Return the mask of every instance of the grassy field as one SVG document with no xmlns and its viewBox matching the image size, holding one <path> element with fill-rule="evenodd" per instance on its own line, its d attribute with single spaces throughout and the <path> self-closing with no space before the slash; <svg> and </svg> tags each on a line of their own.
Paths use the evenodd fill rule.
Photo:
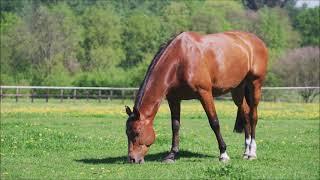
<svg viewBox="0 0 320 180">
<path fill-rule="evenodd" d="M 48 103 L 39 100 L 35 103 L 25 102 L 16 103 L 6 100 L 1 105 L 1 179 L 19 179 L 23 178 L 34 179 L 58 179 L 62 178 L 73 179 L 116 179 L 170 179 L 174 178 L 187 179 L 197 179 L 201 178 L 210 179 L 245 179 L 249 178 L 288 179 L 320 179 L 319 158 L 319 104 L 275 103 L 261 102 L 259 109 L 259 120 L 257 130 L 257 151 L 258 159 L 254 161 L 242 160 L 244 134 L 236 134 L 232 132 L 236 114 L 236 108 L 232 102 L 218 101 L 216 106 L 220 121 L 223 136 L 228 146 L 228 150 L 231 161 L 225 165 L 218 161 L 219 152 L 214 135 L 210 128 L 206 117 L 199 102 L 195 101 L 186 101 L 182 103 L 181 138 L 180 144 L 181 152 L 180 158 L 173 164 L 167 164 L 161 163 L 161 159 L 170 148 L 171 140 L 171 130 L 168 105 L 164 102 L 155 120 L 155 129 L 157 133 L 157 138 L 145 159 L 147 163 L 140 165 L 134 165 L 125 163 L 127 151 L 127 141 L 125 133 L 125 126 L 126 116 L 124 112 L 124 104 L 133 105 L 132 101 L 104 101 L 100 103 L 92 101 L 67 101 L 63 103 L 52 101 Z"/>
</svg>

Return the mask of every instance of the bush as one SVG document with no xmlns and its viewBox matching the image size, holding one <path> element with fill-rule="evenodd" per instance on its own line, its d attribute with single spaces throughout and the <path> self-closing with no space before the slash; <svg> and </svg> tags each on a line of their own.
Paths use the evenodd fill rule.
<svg viewBox="0 0 320 180">
<path fill-rule="evenodd" d="M 274 72 L 281 78 L 283 85 L 288 86 L 300 86 L 304 87 L 311 86 L 315 86 L 319 87 L 320 75 L 319 67 L 320 59 L 320 47 L 305 47 L 289 50 L 286 54 L 281 57 L 275 65 Z M 309 102 L 313 100 L 319 93 L 319 91 L 314 89 L 300 90 L 300 94 L 303 98 L 305 102 Z"/>
</svg>

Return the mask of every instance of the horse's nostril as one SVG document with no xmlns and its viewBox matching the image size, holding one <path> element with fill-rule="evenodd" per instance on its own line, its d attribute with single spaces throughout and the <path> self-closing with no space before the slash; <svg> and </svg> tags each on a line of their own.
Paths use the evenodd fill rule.
<svg viewBox="0 0 320 180">
<path fill-rule="evenodd" d="M 135 159 L 130 157 L 129 160 L 130 163 L 135 163 Z"/>
</svg>

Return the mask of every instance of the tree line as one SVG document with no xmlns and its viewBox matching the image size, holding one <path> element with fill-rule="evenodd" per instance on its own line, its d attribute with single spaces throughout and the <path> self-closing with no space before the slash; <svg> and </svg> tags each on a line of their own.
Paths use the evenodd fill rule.
<svg viewBox="0 0 320 180">
<path fill-rule="evenodd" d="M 220 1 L 204 0 L 185 1 L 177 0 L 117 0 L 1 0 L 0 28 L 1 34 L 1 85 L 34 85 L 67 86 L 94 86 L 137 87 L 141 82 L 148 66 L 160 46 L 173 36 L 182 31 L 194 31 L 205 34 L 214 33 L 230 30 L 240 30 L 254 33 L 262 39 L 267 44 L 270 55 L 270 60 L 266 85 L 271 86 L 302 85 L 319 86 L 319 14 L 319 8 L 295 7 L 295 0 L 288 0 L 283 3 L 263 4 L 259 3 L 259 8 L 252 10 L 254 0 L 224 0 Z M 295 68 L 301 68 L 304 64 L 308 64 L 305 71 L 313 71 L 310 75 L 302 76 L 306 78 L 318 78 L 314 80 L 310 80 L 295 78 L 286 79 L 286 76 L 292 74 L 291 71 L 298 72 Z M 299 64 L 283 71 L 278 67 L 289 68 L 281 64 Z M 302 63 L 298 56 L 302 54 L 307 54 Z M 300 76 L 304 71 L 299 72 L 296 76 Z"/>
</svg>

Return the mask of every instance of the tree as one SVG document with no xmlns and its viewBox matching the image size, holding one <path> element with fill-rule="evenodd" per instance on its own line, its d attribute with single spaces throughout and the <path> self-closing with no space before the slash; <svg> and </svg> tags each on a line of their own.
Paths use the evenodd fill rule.
<svg viewBox="0 0 320 180">
<path fill-rule="evenodd" d="M 309 45 L 320 46 L 320 41 L 319 37 L 320 33 L 320 16 L 319 11 L 320 13 L 320 8 L 318 7 L 314 7 L 316 8 L 302 8 L 294 19 L 294 27 L 301 33 L 302 41 L 301 45 L 304 46 Z"/>
<path fill-rule="evenodd" d="M 143 61 L 146 60 L 150 62 L 152 60 L 146 58 L 151 54 L 153 55 L 158 49 L 161 43 L 162 36 L 160 20 L 158 16 L 148 16 L 143 13 L 138 11 L 135 11 L 127 18 L 125 23 L 126 27 L 123 34 L 123 44 L 126 54 L 126 58 L 122 63 L 122 67 L 127 68 L 131 68 L 136 66 Z"/>
<path fill-rule="evenodd" d="M 269 50 L 269 55 L 271 61 L 269 65 L 271 65 L 286 49 L 298 47 L 299 45 L 300 38 L 298 33 L 292 29 L 291 23 L 287 13 L 283 9 L 277 8 L 269 9 L 271 8 L 262 8 L 258 13 L 260 17 L 257 23 L 255 35 L 256 33 L 266 44 Z"/>
<path fill-rule="evenodd" d="M 84 32 L 84 39 L 81 44 L 82 49 L 79 53 L 78 56 L 81 62 L 82 69 L 85 71 L 102 70 L 106 70 L 110 67 L 117 66 L 124 58 L 124 54 L 122 50 L 122 38 L 121 40 L 122 28 L 120 18 L 114 11 L 111 7 L 106 6 L 100 7 L 94 6 L 88 8 L 82 16 L 82 24 L 85 29 Z"/>
<path fill-rule="evenodd" d="M 301 86 L 299 87 L 315 86 L 319 87 L 320 83 L 320 69 L 319 65 L 320 61 L 320 47 L 305 47 L 303 48 L 299 48 L 290 50 L 283 56 L 279 60 L 274 67 L 275 67 L 275 73 L 279 75 L 282 80 L 283 85 L 288 86 Z M 311 102 L 319 94 L 319 90 L 313 89 L 306 89 L 298 92 L 306 102 Z"/>
<path fill-rule="evenodd" d="M 286 4 L 287 3 L 293 0 L 242 0 L 243 5 L 252 10 L 256 11 L 263 7 L 263 6 L 267 6 L 272 8 L 277 6 L 283 8 Z"/>
<path fill-rule="evenodd" d="M 1 31 L 0 37 L 1 43 L 0 53 L 1 61 L 1 84 L 14 84 L 18 83 L 22 84 L 26 84 L 25 80 L 30 74 L 30 70 L 31 66 L 29 49 L 32 49 L 32 44 L 31 46 L 32 39 L 29 32 L 28 32 L 24 22 L 20 17 L 10 12 L 3 12 L 2 15 L 0 31 Z M 31 47 L 28 49 L 25 47 Z"/>
<path fill-rule="evenodd" d="M 241 5 L 238 2 L 234 1 L 212 1 L 208 0 L 210 1 L 205 1 L 203 5 L 195 11 L 191 18 L 191 30 L 200 32 L 208 34 L 209 33 L 215 33 L 233 29 L 233 22 L 236 22 L 230 19 L 231 16 L 237 14 L 244 14 L 244 10 Z"/>
<path fill-rule="evenodd" d="M 173 35 L 171 34 L 176 34 L 183 31 L 187 31 L 189 29 L 190 25 L 190 11 L 184 2 L 183 1 L 181 2 L 172 2 L 166 7 L 164 11 L 163 22 L 164 29 L 167 33 L 168 34 Z"/>
<path fill-rule="evenodd" d="M 29 30 L 33 40 L 33 45 L 31 59 L 33 67 L 33 77 L 32 84 L 46 83 L 46 81 L 52 81 L 46 79 L 53 76 L 49 75 L 56 72 L 57 74 L 55 66 L 61 66 L 60 72 L 73 73 L 79 70 L 78 65 L 79 63 L 76 57 L 76 50 L 81 39 L 81 31 L 82 29 L 69 6 L 64 3 L 60 3 L 49 9 L 45 6 L 40 6 L 32 13 L 30 13 Z"/>
<path fill-rule="evenodd" d="M 0 25 L 1 37 L 1 84 L 42 85 L 58 85 L 123 86 L 137 86 L 142 80 L 149 64 L 162 43 L 182 31 L 196 31 L 200 33 L 215 33 L 230 30 L 239 30 L 251 32 L 260 37 L 267 44 L 271 59 L 268 64 L 269 70 L 267 81 L 268 85 L 280 85 L 280 77 L 272 69 L 278 58 L 288 49 L 310 44 L 319 45 L 319 21 L 314 17 L 319 17 L 319 10 L 300 8 L 294 6 L 296 0 L 281 1 L 271 0 L 247 0 L 264 4 L 258 11 L 247 10 L 239 0 L 225 0 L 221 1 L 205 0 L 188 1 L 172 0 L 153 1 L 145 0 L 121 0 L 117 1 L 81 0 L 0 0 L 1 9 Z M 279 2 L 285 3 L 285 8 L 280 8 Z M 301 31 L 301 45 L 299 34 L 296 30 Z M 291 29 L 293 22 L 295 29 Z M 287 11 L 291 14 L 289 19 Z"/>
</svg>

